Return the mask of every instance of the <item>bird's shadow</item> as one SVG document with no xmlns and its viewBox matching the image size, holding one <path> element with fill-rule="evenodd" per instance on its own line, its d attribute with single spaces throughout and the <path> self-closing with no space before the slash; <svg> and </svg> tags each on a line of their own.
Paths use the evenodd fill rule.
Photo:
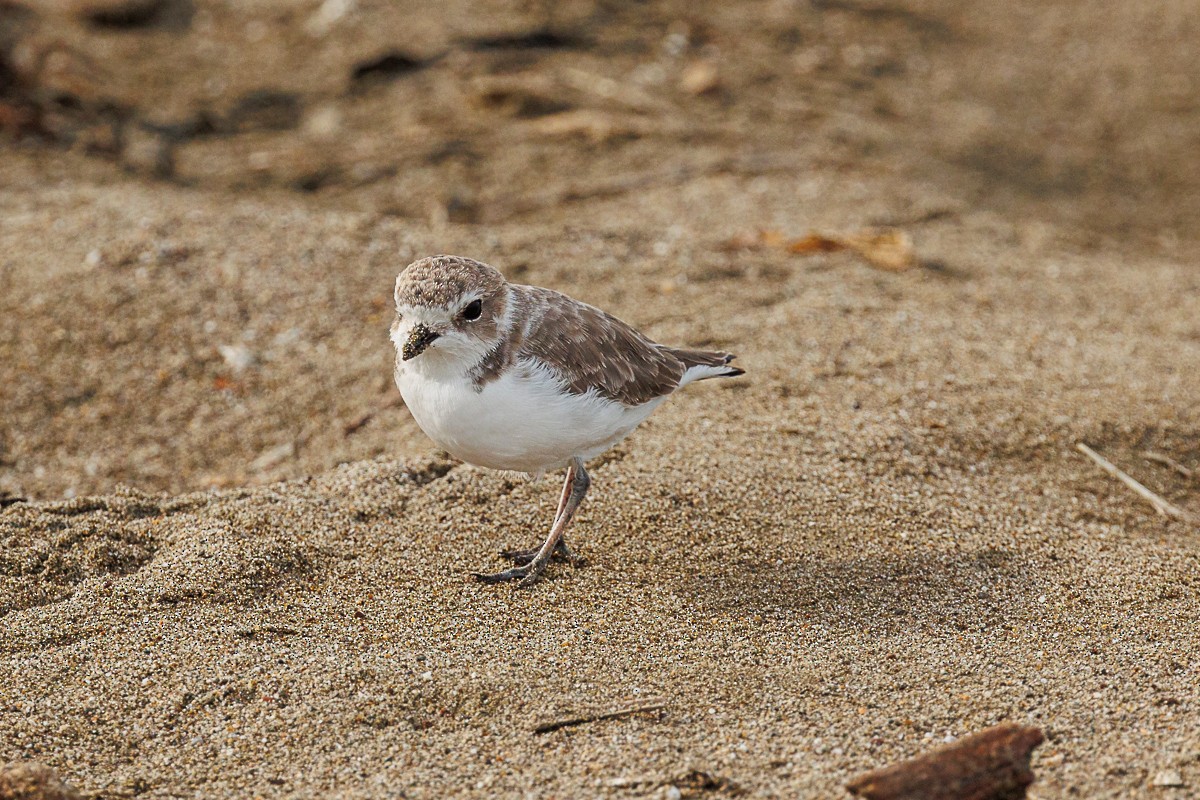
<svg viewBox="0 0 1200 800">
<path fill-rule="evenodd" d="M 1035 588 L 1032 572 L 1019 556 L 1004 550 L 985 548 L 964 552 L 922 551 L 889 556 L 866 555 L 830 560 L 809 556 L 779 561 L 746 560 L 707 564 L 685 579 L 684 591 L 706 610 L 757 613 L 776 611 L 799 613 L 812 622 L 838 627 L 868 627 L 879 632 L 912 630 L 915 624 L 943 630 L 978 630 L 1002 625 L 1012 617 L 1014 610 L 1028 603 Z"/>
</svg>

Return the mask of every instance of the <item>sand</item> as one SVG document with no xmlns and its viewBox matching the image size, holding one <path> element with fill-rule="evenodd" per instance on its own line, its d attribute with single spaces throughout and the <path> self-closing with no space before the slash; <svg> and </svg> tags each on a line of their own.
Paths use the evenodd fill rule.
<svg viewBox="0 0 1200 800">
<path fill-rule="evenodd" d="M 1200 517 L 1200 276 L 1195 263 L 1195 108 L 1181 101 L 1198 81 L 1185 58 L 1190 4 L 1151 3 L 1170 29 L 1127 9 L 1071 28 L 1083 4 L 1022 4 L 1021 26 L 952 3 L 760 5 L 741 11 L 662 2 L 631 10 L 574 2 L 542 14 L 500 4 L 416 15 L 365 1 L 330 23 L 313 5 L 199 3 L 133 28 L 99 27 L 41 4 L 9 31 L 19 45 L 69 44 L 66 67 L 6 95 L 45 113 L 44 130 L 0 150 L 0 571 L 0 762 L 41 761 L 88 797 L 676 797 L 840 797 L 850 777 L 1005 720 L 1043 728 L 1030 797 L 1190 797 L 1200 790 L 1200 524 L 1166 518 L 1075 450 L 1081 440 L 1187 513 Z M 555 564 L 532 590 L 475 584 L 471 571 L 500 568 L 498 549 L 535 544 L 552 517 L 559 483 L 479 470 L 439 454 L 412 422 L 390 382 L 390 290 L 396 273 L 414 257 L 457 252 L 611 310 L 662 342 L 736 351 L 745 378 L 691 385 L 591 469 L 594 485 L 571 534 L 587 565 Z M 847 233 L 886 224 L 911 235 L 921 265 L 900 274 L 873 269 L 850 253 L 792 255 L 755 231 Z M 662 710 L 535 735 L 542 720 L 660 702 Z M 44 88 L 70 82 L 77 105 L 50 108 Z M 1035 56 L 1084 40 L 1053 70 Z M 1154 786 L 1175 771 L 1183 787 Z"/>
</svg>

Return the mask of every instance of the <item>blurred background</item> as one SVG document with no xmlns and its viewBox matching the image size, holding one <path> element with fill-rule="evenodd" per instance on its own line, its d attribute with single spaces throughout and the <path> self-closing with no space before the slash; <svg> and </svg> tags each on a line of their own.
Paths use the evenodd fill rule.
<svg viewBox="0 0 1200 800">
<path fill-rule="evenodd" d="M 175 491 L 297 476 L 347 461 L 427 448 L 397 404 L 386 341 L 392 278 L 412 257 L 452 250 L 497 262 L 513 279 L 549 284 L 625 312 L 641 297 L 633 322 L 702 343 L 729 345 L 734 331 L 707 331 L 699 322 L 711 302 L 678 286 L 750 277 L 764 296 L 784 277 L 758 256 L 732 257 L 726 244 L 774 231 L 796 236 L 812 230 L 951 225 L 965 213 L 1006 220 L 1013 240 L 1032 251 L 1052 240 L 1075 250 L 1185 251 L 1200 219 L 1200 6 L 1188 0 L 960 2 L 956 0 L 821 0 L 750 2 L 385 2 L 377 0 L 0 0 L 0 493 L 49 498 L 109 490 L 120 484 Z M 929 260 L 953 273 L 970 265 L 934 252 Z"/>
<path fill-rule="evenodd" d="M 568 177 L 579 184 L 649 167 L 712 169 L 719 157 L 760 157 L 759 168 L 801 167 L 817 145 L 826 161 L 893 170 L 944 184 L 968 200 L 1006 211 L 1044 203 L 1037 213 L 1065 213 L 1108 227 L 1167 231 L 1195 223 L 1200 163 L 1200 72 L 1193 47 L 1200 32 L 1200 8 L 1186 0 L 1149 0 L 1141 3 L 822 0 L 696 4 L 688 2 L 498 2 L 429 4 L 362 0 L 207 2 L 203 0 L 8 0 L 1 7 L 5 134 L 88 153 L 130 170 L 192 186 L 283 189 L 320 194 L 345 206 L 403 216 L 486 222 L 537 212 Z"/>
</svg>

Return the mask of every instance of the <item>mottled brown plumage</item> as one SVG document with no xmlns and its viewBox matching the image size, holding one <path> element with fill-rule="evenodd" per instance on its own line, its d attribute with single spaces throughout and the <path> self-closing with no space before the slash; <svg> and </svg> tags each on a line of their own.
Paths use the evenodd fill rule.
<svg viewBox="0 0 1200 800">
<path fill-rule="evenodd" d="M 394 298 L 397 306 L 447 306 L 461 297 L 468 291 L 475 292 L 482 296 L 495 294 L 505 286 L 505 279 L 498 271 L 486 264 L 472 259 L 456 256 L 440 255 L 422 259 L 413 263 L 402 273 L 401 280 L 397 282 Z"/>
<path fill-rule="evenodd" d="M 471 373 L 479 388 L 496 379 L 508 366 L 526 359 L 535 359 L 556 372 L 571 393 L 582 394 L 593 391 L 608 399 L 635 406 L 671 393 L 678 387 L 685 371 L 693 365 L 720 366 L 730 363 L 732 356 L 726 353 L 672 348 L 657 344 L 624 322 L 601 310 L 551 290 L 523 285 L 511 285 L 512 311 L 520 322 L 512 327 L 508 336 L 496 345 Z M 731 375 L 742 372 L 731 368 Z"/>
<path fill-rule="evenodd" d="M 605 397 L 633 406 L 668 394 L 678 387 L 686 367 L 681 361 L 623 322 L 605 312 L 548 289 L 522 286 L 513 288 L 530 296 L 532 306 L 539 308 L 517 357 L 534 357 L 559 373 L 571 393 L 581 394 L 593 390 Z"/>
</svg>

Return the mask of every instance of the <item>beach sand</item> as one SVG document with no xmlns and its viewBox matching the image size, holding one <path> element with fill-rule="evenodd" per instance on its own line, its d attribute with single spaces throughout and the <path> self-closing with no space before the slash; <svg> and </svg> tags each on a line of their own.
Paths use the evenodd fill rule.
<svg viewBox="0 0 1200 800">
<path fill-rule="evenodd" d="M 1199 80 L 1186 57 L 1191 5 L 1165 2 L 1079 22 L 1084 3 L 1019 4 L 1020 25 L 970 3 L 684 5 L 449 8 L 419 15 L 385 4 L 197 4 L 189 13 L 170 2 L 144 25 L 112 27 L 38 3 L 14 25 L 9 60 L 27 65 L 21 44 L 60 52 L 21 98 L 44 130 L 0 151 L 0 659 L 0 762 L 41 761 L 88 797 L 840 797 L 849 778 L 1005 720 L 1043 729 L 1030 797 L 1190 797 L 1200 790 L 1200 370 L 1200 273 L 1195 260 L 1197 145 Z M 501 568 L 498 549 L 536 544 L 551 521 L 561 475 L 537 481 L 460 464 L 439 453 L 412 422 L 391 382 L 391 290 L 396 273 L 416 257 L 457 252 L 609 310 L 661 342 L 737 352 L 745 378 L 690 385 L 592 468 L 593 486 L 569 536 L 587 565 L 554 564 L 533 589 L 475 584 L 471 572 Z M 850 252 L 790 253 L 784 243 L 813 231 L 841 235 L 886 225 L 911 237 L 917 266 L 897 273 L 874 268 Z M 1083 441 L 1192 518 L 1168 518 L 1076 451 Z M 536 723 L 643 704 L 662 709 L 535 735 Z M 51 106 L 40 88 L 70 85 L 76 105 Z"/>
</svg>

